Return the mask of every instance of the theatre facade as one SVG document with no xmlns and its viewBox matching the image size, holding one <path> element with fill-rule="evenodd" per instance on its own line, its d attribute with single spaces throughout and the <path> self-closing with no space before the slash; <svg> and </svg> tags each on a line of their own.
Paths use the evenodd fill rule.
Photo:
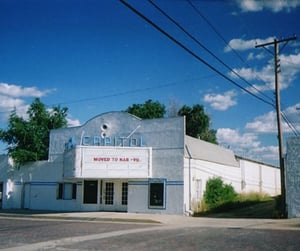
<svg viewBox="0 0 300 251">
<path fill-rule="evenodd" d="M 182 214 L 191 213 L 197 209 L 204 193 L 206 181 L 212 177 L 221 177 L 225 182 L 233 185 L 237 192 L 257 191 L 275 195 L 280 192 L 280 178 L 279 169 L 272 166 L 238 157 L 230 150 L 185 135 L 185 117 L 179 117 L 143 120 L 124 112 L 109 112 L 95 117 L 81 126 L 52 130 L 50 134 L 49 157 L 48 161 L 40 161 L 26 164 L 18 169 L 14 168 L 7 156 L 0 156 L 0 208 L 21 208 L 70 211 L 115 211 L 149 213 Z"/>
</svg>

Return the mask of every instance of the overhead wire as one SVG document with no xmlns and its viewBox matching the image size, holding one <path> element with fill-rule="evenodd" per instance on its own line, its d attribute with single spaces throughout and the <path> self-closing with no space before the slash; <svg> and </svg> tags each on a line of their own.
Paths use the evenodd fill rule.
<svg viewBox="0 0 300 251">
<path fill-rule="evenodd" d="M 192 78 L 181 81 L 175 81 L 163 84 L 159 84 L 154 86 L 142 88 L 133 89 L 121 92 L 114 93 L 105 95 L 86 98 L 70 100 L 69 101 L 59 102 L 53 104 L 45 105 L 50 108 L 57 105 L 65 105 L 79 103 L 108 98 L 122 96 L 126 95 L 131 94 L 148 91 L 151 90 L 165 88 L 170 87 L 176 85 L 180 85 L 180 84 L 198 80 L 211 77 L 214 75 L 209 74 L 211 75 L 207 75 L 200 78 Z M 26 107 L 26 105 L 22 105 L 24 106 L 17 106 L 9 107 L 4 110 L 0 111 L 0 115 L 2 113 L 6 113 L 10 112 L 15 109 L 22 107 Z"/>
<path fill-rule="evenodd" d="M 187 79 L 183 81 L 174 81 L 169 83 L 163 84 L 161 84 L 154 86 L 142 88 L 132 89 L 127 91 L 104 95 L 90 98 L 78 99 L 79 100 L 67 101 L 59 104 L 70 104 L 83 102 L 95 100 L 99 99 L 103 99 L 108 98 L 120 96 L 137 93 L 151 90 L 164 88 L 180 84 L 192 81 L 194 81 L 205 78 L 206 77 L 211 77 L 209 76 L 205 76 L 201 78 L 195 78 Z"/>
<path fill-rule="evenodd" d="M 264 103 L 274 107 L 274 104 L 258 96 L 247 89 L 235 81 L 230 78 L 215 67 L 199 56 L 194 52 L 163 29 L 131 5 L 124 0 L 120 0 L 120 2 L 152 26 L 184 50 L 196 59 L 202 63 L 222 77 L 234 85 L 238 87 L 257 99 L 263 102 Z"/>
<path fill-rule="evenodd" d="M 225 44 L 225 45 L 229 47 L 240 60 L 248 67 L 250 67 L 248 64 L 234 48 L 228 43 L 224 37 L 218 30 L 198 8 L 193 4 L 191 0 L 187 0 L 187 1 L 192 8 L 208 25 L 221 39 Z M 294 123 L 290 121 L 284 113 L 282 113 L 282 116 L 285 121 L 287 124 L 291 129 L 296 136 L 299 136 L 300 134 L 299 132 L 293 124 Z M 263 47 L 266 51 L 272 55 L 274 55 L 274 53 L 266 47 Z M 280 52 L 284 49 L 287 44 L 287 42 L 280 48 Z M 257 74 L 256 77 L 260 80 L 264 82 Z M 268 99 L 272 99 L 270 97 L 264 94 L 264 96 L 270 98 Z M 284 61 L 292 63 L 291 61 L 283 60 Z"/>
<path fill-rule="evenodd" d="M 286 115 L 285 112 L 282 111 L 281 114 L 282 117 L 288 126 L 294 134 L 296 136 L 300 136 L 300 134 L 298 130 L 297 129 L 289 119 Z"/>
<path fill-rule="evenodd" d="M 243 58 L 230 44 L 218 30 L 195 5 L 189 0 L 187 0 L 187 1 L 194 11 L 205 21 L 208 25 L 218 36 L 224 43 L 227 47 L 229 47 L 232 52 L 239 58 L 241 62 L 247 66 L 249 68 L 250 68 L 249 64 Z M 272 98 L 262 92 L 259 89 L 252 85 L 252 88 L 257 89 L 255 90 L 261 93 L 261 94 L 274 102 L 275 102 Z M 256 74 L 255 77 L 261 81 L 264 82 L 260 77 L 260 76 Z"/>
<path fill-rule="evenodd" d="M 195 42 L 202 48 L 207 52 L 220 63 L 236 76 L 245 82 L 245 83 L 263 96 L 269 99 L 270 99 L 270 101 L 275 103 L 275 101 L 273 99 L 266 95 L 260 90 L 255 86 L 248 81 L 238 73 L 222 60 L 217 56 L 202 43 L 194 36 L 190 33 L 181 25 L 173 18 L 163 10 L 155 3 L 151 0 L 148 0 L 149 3 L 153 6 L 161 13 L 166 17 L 173 23 L 183 32 Z"/>
</svg>

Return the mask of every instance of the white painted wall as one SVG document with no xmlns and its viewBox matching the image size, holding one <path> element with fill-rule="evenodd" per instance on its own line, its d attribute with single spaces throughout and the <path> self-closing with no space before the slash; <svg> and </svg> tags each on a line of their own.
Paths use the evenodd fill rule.
<svg viewBox="0 0 300 251">
<path fill-rule="evenodd" d="M 238 159 L 239 165 L 238 167 L 231 166 L 199 160 L 185 158 L 184 166 L 185 178 L 184 183 L 185 181 L 185 200 L 184 202 L 186 211 L 192 210 L 193 212 L 199 206 L 204 194 L 206 183 L 211 177 L 221 177 L 224 183 L 232 185 L 237 193 L 255 192 L 264 193 L 272 196 L 280 194 L 280 170 L 274 167 L 244 159 Z M 189 186 L 189 176 L 191 181 Z"/>
</svg>

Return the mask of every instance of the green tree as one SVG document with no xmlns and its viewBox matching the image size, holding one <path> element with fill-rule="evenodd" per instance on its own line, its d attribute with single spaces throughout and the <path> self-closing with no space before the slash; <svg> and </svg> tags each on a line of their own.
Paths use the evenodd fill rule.
<svg viewBox="0 0 300 251">
<path fill-rule="evenodd" d="M 43 103 L 37 97 L 30 106 L 27 112 L 28 116 L 28 121 L 16 114 L 16 110 L 12 111 L 9 118 L 7 130 L 0 129 L 0 140 L 8 144 L 7 150 L 9 155 L 13 158 L 16 165 L 20 165 L 30 161 L 45 160 L 48 158 L 49 138 L 50 130 L 67 126 L 67 122 L 66 118 L 67 114 L 67 107 L 61 108 L 60 106 L 56 106 L 50 111 L 48 111 Z"/>
<path fill-rule="evenodd" d="M 192 107 L 187 106 L 185 105 L 178 111 L 178 115 L 181 116 L 185 116 L 186 118 L 186 134 L 190 136 L 202 139 L 202 140 L 217 144 L 216 134 L 216 130 L 210 129 L 210 123 L 211 125 L 210 117 L 205 113 L 204 108 L 202 105 L 197 104 Z"/>
<path fill-rule="evenodd" d="M 138 117 L 143 119 L 147 119 L 160 118 L 164 117 L 164 116 L 166 112 L 165 106 L 157 101 L 155 102 L 154 102 L 150 99 L 143 104 L 134 104 L 126 109 L 125 111 Z"/>
<path fill-rule="evenodd" d="M 168 113 L 168 117 L 173 117 L 177 112 L 177 116 L 186 116 L 186 134 L 193 137 L 199 138 L 205 141 L 212 143 L 217 144 L 216 131 L 210 128 L 211 121 L 209 116 L 205 112 L 203 106 L 198 104 L 191 107 L 185 105 L 176 112 L 178 105 L 179 104 L 175 103 L 170 106 Z M 166 113 L 166 109 L 164 105 L 158 102 L 159 101 L 154 102 L 150 99 L 143 104 L 134 104 L 125 110 L 127 112 L 143 119 L 147 119 L 160 118 L 164 117 Z"/>
</svg>

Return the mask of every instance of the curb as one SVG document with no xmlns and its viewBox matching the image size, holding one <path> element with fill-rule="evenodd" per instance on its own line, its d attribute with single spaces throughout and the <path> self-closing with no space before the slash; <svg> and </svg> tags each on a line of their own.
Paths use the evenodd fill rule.
<svg viewBox="0 0 300 251">
<path fill-rule="evenodd" d="M 120 218 L 92 217 L 80 217 L 72 216 L 46 215 L 42 214 L 38 215 L 39 214 L 8 213 L 1 213 L 0 211 L 0 218 L 19 218 L 26 219 L 24 218 L 37 219 L 61 220 L 72 221 L 83 221 L 100 222 L 129 223 L 159 224 L 163 224 L 159 221 L 158 221 L 150 219 L 146 219 L 126 218 Z"/>
</svg>

